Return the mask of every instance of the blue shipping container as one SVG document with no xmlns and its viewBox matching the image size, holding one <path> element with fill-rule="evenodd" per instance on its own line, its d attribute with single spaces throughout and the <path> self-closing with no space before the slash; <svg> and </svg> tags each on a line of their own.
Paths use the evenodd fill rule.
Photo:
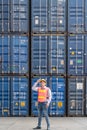
<svg viewBox="0 0 87 130">
<path fill-rule="evenodd" d="M 48 83 L 49 81 L 49 86 L 52 92 L 52 99 L 49 110 L 49 115 L 54 116 L 64 116 L 66 114 L 65 111 L 65 102 L 66 102 L 65 98 L 67 97 L 65 95 L 66 91 L 65 93 L 66 87 L 65 83 L 66 84 L 65 78 L 52 76 L 52 77 L 49 78 Z"/>
<path fill-rule="evenodd" d="M 10 107 L 11 109 L 10 102 L 10 78 L 8 77 L 0 77 L 0 116 L 10 116 Z"/>
<path fill-rule="evenodd" d="M 54 36 L 50 35 L 52 36 L 32 36 L 32 42 L 31 46 L 32 44 L 31 50 L 32 56 L 31 54 L 32 61 L 31 59 L 32 69 L 32 73 L 35 74 L 46 74 L 48 73 L 55 74 L 53 73 L 58 74 L 65 74 L 66 72 L 66 53 L 65 55 L 66 51 L 66 40 L 64 35 L 62 36 Z"/>
<path fill-rule="evenodd" d="M 9 73 L 10 71 L 10 36 L 6 35 L 2 36 L 0 36 L 0 73 Z"/>
<path fill-rule="evenodd" d="M 85 30 L 87 33 L 87 0 L 85 0 Z"/>
<path fill-rule="evenodd" d="M 84 66 L 85 68 L 84 63 L 84 58 L 87 58 L 87 54 L 86 56 L 85 53 L 84 49 L 86 44 L 85 37 L 84 35 L 77 35 L 73 36 L 69 36 L 68 39 L 68 74 L 73 75 L 84 75 Z"/>
<path fill-rule="evenodd" d="M 10 5 L 10 0 L 0 0 L 0 33 L 5 32 L 9 32 L 10 30 L 10 8 L 9 3 Z"/>
<path fill-rule="evenodd" d="M 32 9 L 32 32 L 44 32 L 48 31 L 48 25 L 47 27 L 48 23 L 48 0 L 32 0 L 32 7 L 31 5 Z"/>
<path fill-rule="evenodd" d="M 78 77 L 76 78 L 69 78 L 68 81 L 68 115 L 70 116 L 74 115 L 73 116 L 75 115 L 76 116 L 83 116 L 84 114 L 84 99 L 83 101 L 84 97 L 84 83 L 85 79 L 83 78 Z"/>
<path fill-rule="evenodd" d="M 84 58 L 84 62 L 85 66 L 84 64 L 85 71 L 85 74 L 87 74 L 87 36 L 85 36 L 85 45 L 84 49 L 85 47 Z"/>
<path fill-rule="evenodd" d="M 37 74 L 42 74 L 42 73 L 46 74 L 47 72 L 47 36 L 33 36 L 32 39 L 32 45 L 31 49 L 32 57 L 32 64 L 31 62 L 32 66 L 32 73 Z"/>
<path fill-rule="evenodd" d="M 11 115 L 14 116 L 28 116 L 29 110 L 28 111 L 29 107 L 29 103 L 28 105 L 29 101 L 29 97 L 28 90 L 29 92 L 28 88 L 29 90 L 28 85 L 28 79 L 23 77 L 24 78 L 18 77 L 14 77 L 12 78 L 11 79 Z"/>
<path fill-rule="evenodd" d="M 87 115 L 87 76 L 86 78 L 86 96 L 85 94 L 86 102 L 86 106 L 85 104 L 86 108 L 86 117 Z"/>
<path fill-rule="evenodd" d="M 76 33 L 74 32 L 80 33 L 85 31 L 85 27 L 84 23 L 87 24 L 87 22 L 84 21 L 85 19 L 86 10 L 85 5 L 87 5 L 87 1 L 81 0 L 68 0 L 68 32 Z"/>
<path fill-rule="evenodd" d="M 25 32 L 25 33 L 29 32 L 29 1 L 27 0 L 10 0 L 12 1 L 8 0 L 0 0 L 0 33 L 5 32 L 3 33 L 12 32 Z"/>
<path fill-rule="evenodd" d="M 27 0 L 18 0 L 20 1 L 16 0 L 12 0 L 11 5 L 11 31 L 13 32 L 17 31 L 15 32 L 28 32 L 29 30 L 29 26 L 28 28 L 29 24 L 29 1 Z"/>
<path fill-rule="evenodd" d="M 43 77 L 39 76 L 37 77 L 33 77 L 32 80 L 32 87 L 36 81 L 40 78 L 42 78 L 46 79 L 47 83 L 47 86 L 50 87 L 50 88 L 52 92 L 52 99 L 48 112 L 49 110 L 49 115 L 54 116 L 52 115 L 57 116 L 64 116 L 65 114 L 65 80 L 64 78 L 52 76 L 53 77 L 41 76 Z M 32 107 L 31 111 L 32 115 L 36 116 L 38 115 L 38 111 L 37 106 L 38 108 L 37 95 L 38 95 L 37 92 L 33 91 L 32 90 L 32 95 L 31 99 L 32 97 L 31 109 Z M 40 84 L 36 85 L 39 86 L 40 86 Z"/>
<path fill-rule="evenodd" d="M 49 31 L 55 32 L 54 31 L 56 32 L 57 31 L 66 31 L 66 0 L 49 0 Z"/>
<path fill-rule="evenodd" d="M 26 36 L 19 36 L 15 35 L 11 37 L 11 72 L 14 73 L 27 73 L 28 71 L 28 37 Z"/>
<path fill-rule="evenodd" d="M 64 74 L 66 73 L 66 59 L 65 61 L 66 57 L 66 53 L 65 55 L 66 51 L 65 36 L 49 36 L 49 50 L 48 48 L 49 52 L 48 56 L 49 62 L 49 67 L 48 65 L 49 71 L 49 73 Z"/>
</svg>

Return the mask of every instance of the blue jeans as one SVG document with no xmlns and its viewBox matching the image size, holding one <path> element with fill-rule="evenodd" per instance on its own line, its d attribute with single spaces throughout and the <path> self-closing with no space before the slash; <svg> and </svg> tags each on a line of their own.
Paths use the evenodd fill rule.
<svg viewBox="0 0 87 130">
<path fill-rule="evenodd" d="M 48 108 L 46 107 L 46 103 L 38 103 L 38 126 L 41 127 L 41 123 L 43 114 L 44 112 L 45 120 L 46 118 L 47 127 L 50 127 L 49 119 L 48 114 Z"/>
</svg>

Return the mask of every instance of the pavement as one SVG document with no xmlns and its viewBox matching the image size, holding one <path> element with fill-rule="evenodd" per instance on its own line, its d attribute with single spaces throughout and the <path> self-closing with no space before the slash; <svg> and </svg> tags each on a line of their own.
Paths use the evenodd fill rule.
<svg viewBox="0 0 87 130">
<path fill-rule="evenodd" d="M 51 129 L 52 130 L 87 130 L 87 117 L 50 117 Z M 0 117 L 0 130 L 33 130 L 33 128 L 37 126 L 37 119 L 39 118 L 35 117 Z M 43 116 L 42 125 L 42 130 L 46 130 L 47 127 L 46 126 L 45 118 Z"/>
</svg>

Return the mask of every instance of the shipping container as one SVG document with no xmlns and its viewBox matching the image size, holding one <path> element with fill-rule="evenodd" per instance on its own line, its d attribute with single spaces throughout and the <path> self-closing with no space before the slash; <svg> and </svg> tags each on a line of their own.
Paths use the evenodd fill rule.
<svg viewBox="0 0 87 130">
<path fill-rule="evenodd" d="M 84 83 L 85 79 L 82 77 L 76 77 L 74 78 L 69 78 L 68 81 L 68 115 L 71 116 L 84 116 L 84 91 L 85 87 Z"/>
<path fill-rule="evenodd" d="M 8 77 L 0 77 L 0 117 L 3 116 L 7 116 L 5 117 L 10 116 L 10 110 L 11 106 L 10 108 L 10 102 L 11 98 L 10 93 L 11 89 L 10 91 L 10 78 Z"/>
<path fill-rule="evenodd" d="M 49 52 L 48 56 L 49 62 L 49 67 L 48 65 L 49 71 L 49 73 L 54 74 L 54 73 L 59 74 L 65 74 L 66 72 L 66 41 L 65 36 L 49 36 L 49 50 L 48 48 Z"/>
<path fill-rule="evenodd" d="M 87 76 L 86 78 L 86 88 L 84 89 L 85 93 L 85 103 L 86 109 L 85 107 L 86 112 L 85 113 L 87 117 Z"/>
<path fill-rule="evenodd" d="M 11 79 L 11 115 L 14 116 L 28 116 L 29 110 L 29 95 L 28 91 L 29 93 L 28 79 L 24 77 L 14 77 L 12 78 Z"/>
<path fill-rule="evenodd" d="M 32 17 L 31 15 L 32 19 L 32 32 L 47 32 L 48 30 L 48 0 L 32 0 L 31 3 Z"/>
<path fill-rule="evenodd" d="M 85 10 L 85 30 L 87 33 L 87 0 L 85 0 L 85 8 L 84 6 Z"/>
<path fill-rule="evenodd" d="M 48 82 L 49 82 L 49 86 L 52 92 L 52 100 L 50 104 L 49 111 L 49 115 L 52 116 L 65 116 L 66 112 L 65 113 L 66 107 L 65 109 L 66 105 L 65 106 L 66 102 L 66 91 L 65 93 L 66 87 L 66 82 L 65 78 L 61 77 L 53 76 L 51 77 L 49 77 Z"/>
<path fill-rule="evenodd" d="M 31 95 L 31 115 L 34 116 L 38 116 L 38 105 L 37 98 L 38 100 L 38 95 L 36 91 L 31 90 L 32 94 Z M 31 82 L 32 86 L 30 87 L 32 87 L 37 80 L 41 78 L 46 80 L 47 81 L 47 86 L 48 84 L 47 78 L 48 80 L 48 77 L 46 76 L 35 76 L 37 77 L 33 77 L 31 80 Z M 40 86 L 40 82 L 37 86 L 38 88 Z M 32 89 L 33 88 L 31 88 L 31 89 Z"/>
<path fill-rule="evenodd" d="M 52 100 L 49 107 L 48 112 L 50 116 L 64 116 L 65 114 L 65 80 L 64 78 L 52 76 L 53 77 L 47 76 L 40 76 L 36 77 L 33 77 L 32 80 L 32 87 L 36 81 L 40 78 L 42 78 L 46 79 L 47 83 L 46 86 L 50 88 L 52 92 Z M 38 108 L 37 96 L 38 96 L 37 92 L 33 91 L 32 92 L 32 97 L 31 95 L 32 100 L 31 107 L 31 112 L 33 116 L 37 116 L 38 115 L 38 111 L 37 106 Z M 40 86 L 40 84 L 36 85 L 39 86 Z"/>
<path fill-rule="evenodd" d="M 10 5 L 10 0 L 0 0 L 0 33 L 4 32 L 5 33 L 10 31 L 10 8 L 9 3 Z"/>
<path fill-rule="evenodd" d="M 9 73 L 10 71 L 10 36 L 8 35 L 0 35 L 0 71 L 1 75 L 3 73 Z"/>
<path fill-rule="evenodd" d="M 71 75 L 84 75 L 84 59 L 86 59 L 87 55 L 86 57 L 84 49 L 86 45 L 85 36 L 83 35 L 75 35 L 73 36 L 69 36 L 68 39 L 68 74 Z"/>
<path fill-rule="evenodd" d="M 12 0 L 11 3 L 11 31 L 14 32 L 23 32 L 27 33 L 29 30 L 29 1 L 27 0 Z"/>
<path fill-rule="evenodd" d="M 26 36 L 13 35 L 12 37 L 11 35 L 11 72 L 14 73 L 20 73 L 21 74 L 28 73 L 28 37 Z"/>
<path fill-rule="evenodd" d="M 84 20 L 85 16 L 85 12 L 86 14 L 85 9 L 86 11 L 85 5 L 87 2 L 87 1 L 81 0 L 68 0 L 68 32 L 71 33 L 69 32 L 73 33 L 77 32 L 75 33 L 80 33 L 84 32 L 85 26 L 84 24 L 86 23 L 87 24 Z"/>
<path fill-rule="evenodd" d="M 66 0 L 49 0 L 49 26 L 48 24 L 49 28 L 49 31 L 54 32 L 65 32 L 66 30 Z"/>
<path fill-rule="evenodd" d="M 85 71 L 85 75 L 87 75 L 87 34 L 85 37 L 85 46 L 84 59 L 84 65 Z"/>
<path fill-rule="evenodd" d="M 32 61 L 31 65 L 31 69 L 32 67 L 31 72 L 34 74 L 47 74 L 47 41 L 48 43 L 47 38 L 48 40 L 47 36 L 34 36 L 32 37 L 31 52 L 31 63 Z"/>
</svg>

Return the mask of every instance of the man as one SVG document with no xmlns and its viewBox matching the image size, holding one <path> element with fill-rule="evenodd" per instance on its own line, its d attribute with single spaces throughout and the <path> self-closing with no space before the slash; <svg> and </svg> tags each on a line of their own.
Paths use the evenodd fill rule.
<svg viewBox="0 0 87 130">
<path fill-rule="evenodd" d="M 38 93 L 38 123 L 37 127 L 33 128 L 34 129 L 41 129 L 41 122 L 43 114 L 44 111 L 44 115 L 46 120 L 47 126 L 47 130 L 50 130 L 50 124 L 48 114 L 48 108 L 51 101 L 51 96 L 52 98 L 51 94 L 52 96 L 50 88 L 46 87 L 46 80 L 44 79 L 39 79 L 38 81 L 37 79 L 37 83 L 36 81 L 32 88 L 32 90 L 39 92 Z M 41 83 L 41 86 L 39 87 L 37 87 L 38 83 Z"/>
</svg>

